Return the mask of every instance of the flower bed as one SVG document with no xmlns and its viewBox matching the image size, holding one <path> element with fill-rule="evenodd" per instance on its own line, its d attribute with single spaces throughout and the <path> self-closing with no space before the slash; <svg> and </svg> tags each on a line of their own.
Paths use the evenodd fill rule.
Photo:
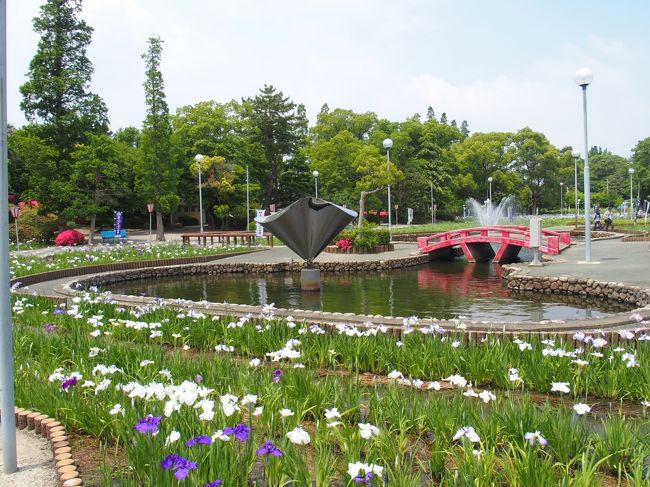
<svg viewBox="0 0 650 487">
<path fill-rule="evenodd" d="M 394 250 L 394 244 L 385 244 L 371 247 L 349 247 L 329 246 L 325 248 L 325 252 L 329 253 L 340 254 L 372 254 L 376 253 L 389 252 Z"/>
<path fill-rule="evenodd" d="M 198 256 L 219 255 L 241 251 L 247 247 L 214 248 L 208 247 L 186 246 L 173 242 L 167 243 L 150 243 L 130 245 L 99 245 L 89 249 L 66 249 L 46 257 L 31 256 L 31 257 L 14 256 L 10 257 L 10 277 L 14 278 L 48 271 L 121 262 L 135 262 L 156 259 L 171 259 Z"/>
<path fill-rule="evenodd" d="M 474 344 L 462 341 L 462 321 L 456 321 L 460 330 L 446 331 L 435 325 L 422 327 L 414 317 L 405 320 L 401 342 L 380 324 L 361 328 L 342 325 L 333 332 L 275 317 L 271 305 L 260 316 L 235 319 L 167 308 L 164 302 L 127 310 L 111 303 L 110 295 L 83 294 L 64 306 L 33 296 L 14 298 L 13 313 L 17 404 L 57 417 L 71 431 L 83 431 L 109 445 L 105 457 L 118 448 L 127 458 L 128 467 L 104 475 L 132 485 L 288 485 L 421 485 L 599 485 L 602 481 L 644 485 L 643 460 L 649 455 L 647 409 L 650 404 L 650 341 L 644 321 L 634 330 L 620 331 L 621 343 L 614 347 L 598 334 L 578 333 L 568 341 L 553 339 L 502 340 L 496 335 Z"/>
</svg>

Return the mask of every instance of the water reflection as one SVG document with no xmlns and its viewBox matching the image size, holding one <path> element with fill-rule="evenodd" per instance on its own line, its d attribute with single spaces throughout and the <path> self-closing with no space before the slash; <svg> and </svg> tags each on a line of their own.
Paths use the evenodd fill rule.
<svg viewBox="0 0 650 487">
<path fill-rule="evenodd" d="M 468 264 L 463 259 L 450 262 L 434 262 L 422 266 L 386 272 L 323 275 L 323 287 L 320 293 L 301 292 L 299 274 L 245 275 L 212 275 L 162 278 L 154 280 L 129 281 L 114 284 L 108 288 L 116 293 L 137 295 L 143 293 L 160 297 L 260 305 L 275 303 L 276 307 L 398 316 L 414 315 L 447 319 L 462 315 L 478 320 L 495 321 L 535 321 L 554 319 L 570 319 L 602 316 L 607 313 L 630 309 L 620 305 L 556 295 L 551 296 L 528 293 L 510 293 L 502 284 L 501 267 L 492 263 Z"/>
</svg>

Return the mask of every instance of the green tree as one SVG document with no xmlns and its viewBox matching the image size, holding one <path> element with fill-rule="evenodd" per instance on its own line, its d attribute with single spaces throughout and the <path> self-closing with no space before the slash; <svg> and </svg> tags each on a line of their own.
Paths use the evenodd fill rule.
<svg viewBox="0 0 650 487">
<path fill-rule="evenodd" d="M 639 141 L 632 151 L 632 165 L 635 169 L 635 176 L 640 183 L 641 187 L 641 191 L 640 195 L 641 201 L 650 200 L 650 137 Z"/>
<path fill-rule="evenodd" d="M 145 60 L 146 68 L 146 79 L 144 84 L 147 113 L 143 126 L 140 141 L 141 157 L 134 169 L 135 175 L 135 188 L 141 198 L 154 203 L 156 210 L 156 240 L 165 241 L 163 221 L 163 213 L 170 213 L 175 210 L 179 202 L 179 197 L 177 193 L 179 170 L 172 152 L 172 131 L 168 107 L 164 90 L 164 83 L 160 67 L 162 52 L 162 40 L 158 37 L 150 37 L 148 41 L 148 51 L 141 56 Z"/>
<path fill-rule="evenodd" d="M 461 124 L 460 130 L 463 136 L 465 137 L 469 136 L 469 131 L 468 124 L 466 120 L 463 120 Z"/>
<path fill-rule="evenodd" d="M 559 154 L 557 149 L 552 146 L 544 134 L 532 130 L 527 127 L 518 131 L 512 138 L 514 153 L 512 168 L 517 171 L 524 184 L 529 190 L 532 198 L 531 205 L 529 209 L 531 213 L 545 204 L 552 207 L 557 207 L 557 202 L 548 200 L 549 195 L 555 195 L 559 186 L 558 176 L 559 162 Z"/>
<path fill-rule="evenodd" d="M 171 120 L 183 169 L 179 183 L 179 194 L 183 201 L 198 204 L 197 183 L 197 175 L 185 161 L 194 161 L 194 156 L 199 153 L 209 157 L 224 157 L 224 163 L 231 166 L 234 177 L 232 184 L 235 190 L 228 199 L 229 208 L 227 215 L 231 214 L 241 222 L 246 222 L 246 166 L 253 168 L 264 162 L 264 155 L 261 146 L 249 139 L 249 121 L 243 118 L 241 105 L 235 101 L 221 104 L 213 101 L 208 101 L 189 106 L 179 107 Z M 252 177 L 250 187 L 252 208 L 259 207 L 259 183 Z M 214 213 L 210 211 L 210 220 L 214 223 Z M 213 208 L 215 204 L 205 204 L 205 208 Z"/>
<path fill-rule="evenodd" d="M 27 118 L 37 128 L 35 135 L 42 138 L 56 153 L 54 167 L 34 167 L 40 174 L 39 178 L 48 180 L 48 189 L 39 196 L 47 209 L 58 213 L 60 228 L 64 225 L 65 217 L 70 215 L 68 202 L 74 190 L 70 183 L 72 167 L 70 156 L 76 144 L 85 142 L 87 133 L 107 133 L 108 123 L 106 106 L 99 96 L 90 92 L 89 87 L 93 70 L 92 65 L 85 53 L 90 42 L 93 29 L 78 18 L 82 4 L 82 0 L 47 0 L 33 22 L 34 29 L 40 36 L 37 51 L 30 63 L 27 82 L 19 88 L 22 96 L 21 107 Z"/>
<path fill-rule="evenodd" d="M 90 227 L 89 242 L 93 244 L 96 225 L 96 218 L 98 214 L 105 213 L 116 203 L 117 197 L 125 193 L 128 186 L 127 167 L 123 156 L 125 152 L 118 147 L 121 143 L 104 134 L 99 135 L 91 135 L 86 144 L 78 144 L 70 156 L 73 162 L 72 182 L 76 190 L 74 198 L 70 203 L 75 215 L 90 218 Z"/>
<path fill-rule="evenodd" d="M 296 158 L 305 141 L 307 122 L 304 107 L 297 105 L 281 92 L 276 90 L 272 85 L 265 85 L 254 99 L 247 99 L 243 101 L 243 111 L 251 125 L 251 140 L 260 146 L 264 155 L 263 161 L 252 169 L 256 180 L 260 182 L 262 188 L 261 203 L 263 208 L 272 203 L 285 204 L 289 201 L 279 201 L 279 183 L 282 178 L 283 174 Z"/>
<path fill-rule="evenodd" d="M 435 119 L 435 113 L 433 108 L 431 107 L 433 106 L 429 106 L 427 110 L 427 120 L 430 120 Z"/>
</svg>

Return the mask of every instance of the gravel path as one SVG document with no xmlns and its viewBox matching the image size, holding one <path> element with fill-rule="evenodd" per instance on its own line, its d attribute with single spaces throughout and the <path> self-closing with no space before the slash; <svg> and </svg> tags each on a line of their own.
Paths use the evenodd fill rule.
<svg viewBox="0 0 650 487">
<path fill-rule="evenodd" d="M 30 486 L 45 487 L 55 487 L 59 485 L 51 448 L 49 442 L 45 439 L 35 435 L 32 431 L 22 430 L 17 430 L 17 447 L 18 471 L 8 475 L 4 474 L 4 469 L 2 455 L 2 437 L 0 432 L 0 487 L 26 487 Z"/>
</svg>

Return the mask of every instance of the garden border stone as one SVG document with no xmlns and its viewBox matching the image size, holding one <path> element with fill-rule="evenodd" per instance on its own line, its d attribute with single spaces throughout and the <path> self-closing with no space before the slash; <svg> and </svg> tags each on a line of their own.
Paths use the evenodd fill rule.
<svg viewBox="0 0 650 487">
<path fill-rule="evenodd" d="M 65 429 L 59 421 L 37 411 L 32 411 L 19 407 L 14 407 L 14 418 L 17 428 L 32 430 L 38 435 L 49 441 L 51 445 L 54 468 L 61 487 L 82 486 L 83 482 L 72 455 L 72 450 Z M 70 483 L 71 478 L 76 480 Z M 0 421 L 3 419 L 0 414 Z"/>
</svg>

